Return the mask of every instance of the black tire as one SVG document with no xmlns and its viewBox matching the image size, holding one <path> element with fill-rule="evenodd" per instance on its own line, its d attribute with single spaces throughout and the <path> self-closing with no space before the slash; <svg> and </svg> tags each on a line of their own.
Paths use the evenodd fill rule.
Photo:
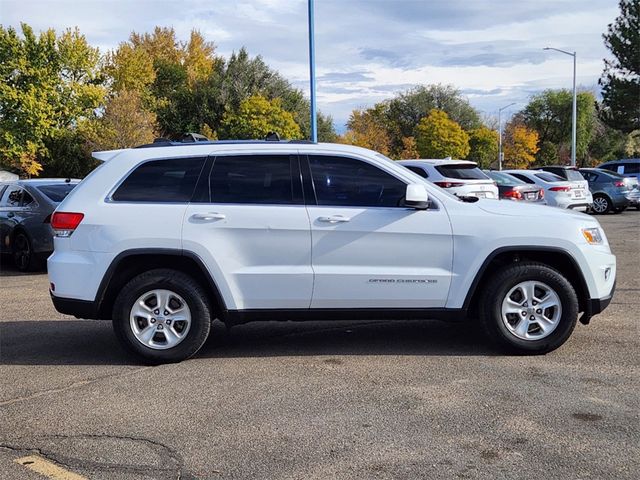
<svg viewBox="0 0 640 480">
<path fill-rule="evenodd" d="M 30 272 L 39 268 L 41 264 L 41 260 L 33 251 L 30 239 L 24 231 L 19 231 L 13 236 L 12 249 L 12 255 L 14 264 L 19 271 L 26 272 Z"/>
<path fill-rule="evenodd" d="M 480 300 L 480 319 L 488 336 L 503 349 L 511 353 L 522 354 L 543 354 L 554 350 L 562 345 L 570 336 L 576 324 L 578 313 L 578 299 L 574 289 L 571 284 L 562 274 L 546 265 L 532 262 L 523 262 L 510 265 L 505 267 L 490 278 Z M 507 328 L 502 318 L 502 303 L 508 293 L 517 285 L 526 281 L 533 281 L 542 282 L 554 290 L 558 296 L 562 309 L 556 328 L 547 336 L 540 339 L 525 339 L 519 338 Z"/>
<path fill-rule="evenodd" d="M 211 322 L 211 309 L 206 292 L 202 286 L 187 274 L 172 269 L 157 269 L 146 272 L 135 277 L 124 286 L 118 295 L 114 304 L 112 319 L 114 331 L 120 342 L 127 351 L 145 363 L 153 365 L 168 363 L 175 363 L 190 358 L 202 347 L 209 334 Z M 190 311 L 191 321 L 189 329 L 182 340 L 173 347 L 161 350 L 152 348 L 142 343 L 135 336 L 130 319 L 131 310 L 138 299 L 146 293 L 158 289 L 171 291 L 183 298 Z"/>
<path fill-rule="evenodd" d="M 612 210 L 612 203 L 610 199 L 605 195 L 601 194 L 597 194 L 593 196 L 592 211 L 596 214 L 606 214 Z"/>
</svg>

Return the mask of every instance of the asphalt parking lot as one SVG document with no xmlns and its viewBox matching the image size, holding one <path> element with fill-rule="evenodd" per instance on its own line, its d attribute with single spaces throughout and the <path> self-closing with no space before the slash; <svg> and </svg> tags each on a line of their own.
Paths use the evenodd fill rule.
<svg viewBox="0 0 640 480">
<path fill-rule="evenodd" d="M 543 357 L 504 356 L 490 348 L 475 328 L 433 321 L 272 323 L 243 325 L 229 330 L 218 324 L 197 358 L 175 365 L 143 367 L 132 362 L 119 347 L 108 322 L 84 321 L 57 314 L 48 298 L 46 274 L 21 274 L 4 265 L 0 274 L 0 479 L 44 478 L 14 460 L 32 455 L 51 461 L 68 471 L 91 479 L 346 479 L 491 478 L 636 479 L 640 468 L 640 211 L 599 217 L 618 258 L 618 289 L 610 307 L 587 327 L 579 325 L 566 346 Z"/>
</svg>

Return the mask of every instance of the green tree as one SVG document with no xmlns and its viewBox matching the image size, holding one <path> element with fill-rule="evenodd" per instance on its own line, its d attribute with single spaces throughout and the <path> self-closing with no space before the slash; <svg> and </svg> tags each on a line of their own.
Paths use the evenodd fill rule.
<svg viewBox="0 0 640 480">
<path fill-rule="evenodd" d="M 272 132 L 276 133 L 283 139 L 301 139 L 301 132 L 291 113 L 283 110 L 279 99 L 269 100 L 259 95 L 254 95 L 241 102 L 237 112 L 228 111 L 224 116 L 221 126 L 226 138 L 243 139 L 262 139 Z"/>
<path fill-rule="evenodd" d="M 477 162 L 480 168 L 489 168 L 491 164 L 497 160 L 498 154 L 498 148 L 499 136 L 497 131 L 496 131 L 483 126 L 469 131 L 469 140 L 470 152 L 466 159 Z"/>
<path fill-rule="evenodd" d="M 602 120 L 610 126 L 627 133 L 640 129 L 640 0 L 619 0 L 620 14 L 613 23 L 609 24 L 607 33 L 603 35 L 605 45 L 615 58 L 604 60 L 605 65 L 604 70 L 599 82 L 602 88 L 602 107 L 599 112 Z"/>
<path fill-rule="evenodd" d="M 422 158 L 442 158 L 446 157 L 459 158 L 466 158 L 470 151 L 469 142 L 469 136 L 461 127 L 458 123 L 450 119 L 446 112 L 434 108 L 428 115 L 421 120 L 416 128 L 416 140 L 418 152 Z"/>
<path fill-rule="evenodd" d="M 558 157 L 560 151 L 570 148 L 572 123 L 572 92 L 565 89 L 560 90 L 546 90 L 539 94 L 533 96 L 524 110 L 516 117 L 528 127 L 538 132 L 540 143 L 546 146 L 540 150 L 540 155 L 544 154 L 546 159 L 550 157 L 550 148 L 549 143 L 555 145 Z M 579 164 L 583 164 L 589 160 L 589 149 L 596 127 L 597 118 L 595 106 L 597 101 L 591 92 L 579 92 L 577 96 L 577 139 L 576 157 Z M 537 158 L 538 163 L 544 164 L 543 158 Z"/>
<path fill-rule="evenodd" d="M 0 160 L 3 166 L 28 176 L 37 175 L 45 169 L 48 174 L 68 176 L 59 157 L 53 161 L 52 150 L 72 154 L 78 149 L 69 147 L 69 142 L 79 141 L 78 135 L 72 134 L 83 119 L 92 117 L 96 108 L 100 106 L 105 93 L 99 69 L 99 53 L 97 48 L 91 47 L 77 29 L 65 31 L 58 37 L 52 29 L 36 35 L 28 24 L 22 24 L 22 37 L 15 29 L 0 27 Z M 60 165 L 63 170 L 56 170 L 53 165 Z"/>
</svg>

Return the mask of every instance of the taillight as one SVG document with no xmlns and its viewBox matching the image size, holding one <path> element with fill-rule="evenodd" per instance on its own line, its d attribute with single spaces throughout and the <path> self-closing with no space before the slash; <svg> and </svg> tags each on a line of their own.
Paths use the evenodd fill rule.
<svg viewBox="0 0 640 480">
<path fill-rule="evenodd" d="M 622 181 L 616 181 L 615 183 L 614 181 L 614 186 L 617 187 L 624 187 L 624 182 Z"/>
<path fill-rule="evenodd" d="M 460 187 L 464 185 L 464 183 L 448 182 L 434 182 L 435 184 L 436 185 L 442 188 L 449 188 L 456 187 Z"/>
<path fill-rule="evenodd" d="M 548 190 L 559 192 L 567 192 L 571 191 L 571 187 L 567 186 L 555 186 L 557 187 L 552 187 Z"/>
<path fill-rule="evenodd" d="M 62 212 L 54 212 L 51 219 L 51 225 L 57 237 L 69 237 L 79 225 L 84 217 L 84 213 Z"/>
<path fill-rule="evenodd" d="M 521 192 L 514 188 L 510 190 L 503 194 L 505 198 L 509 198 L 517 200 L 521 200 L 523 198 Z"/>
</svg>

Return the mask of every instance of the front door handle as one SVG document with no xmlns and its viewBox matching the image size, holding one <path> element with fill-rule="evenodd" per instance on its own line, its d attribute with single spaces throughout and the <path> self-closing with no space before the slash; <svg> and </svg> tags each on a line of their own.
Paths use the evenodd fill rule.
<svg viewBox="0 0 640 480">
<path fill-rule="evenodd" d="M 226 218 L 226 215 L 224 214 L 219 213 L 215 212 L 211 212 L 207 213 L 197 213 L 192 215 L 191 218 L 195 220 L 208 221 L 222 220 Z"/>
<path fill-rule="evenodd" d="M 342 215 L 331 215 L 333 216 L 319 217 L 319 221 L 330 223 L 334 224 L 337 223 L 349 222 L 351 219 Z"/>
</svg>

